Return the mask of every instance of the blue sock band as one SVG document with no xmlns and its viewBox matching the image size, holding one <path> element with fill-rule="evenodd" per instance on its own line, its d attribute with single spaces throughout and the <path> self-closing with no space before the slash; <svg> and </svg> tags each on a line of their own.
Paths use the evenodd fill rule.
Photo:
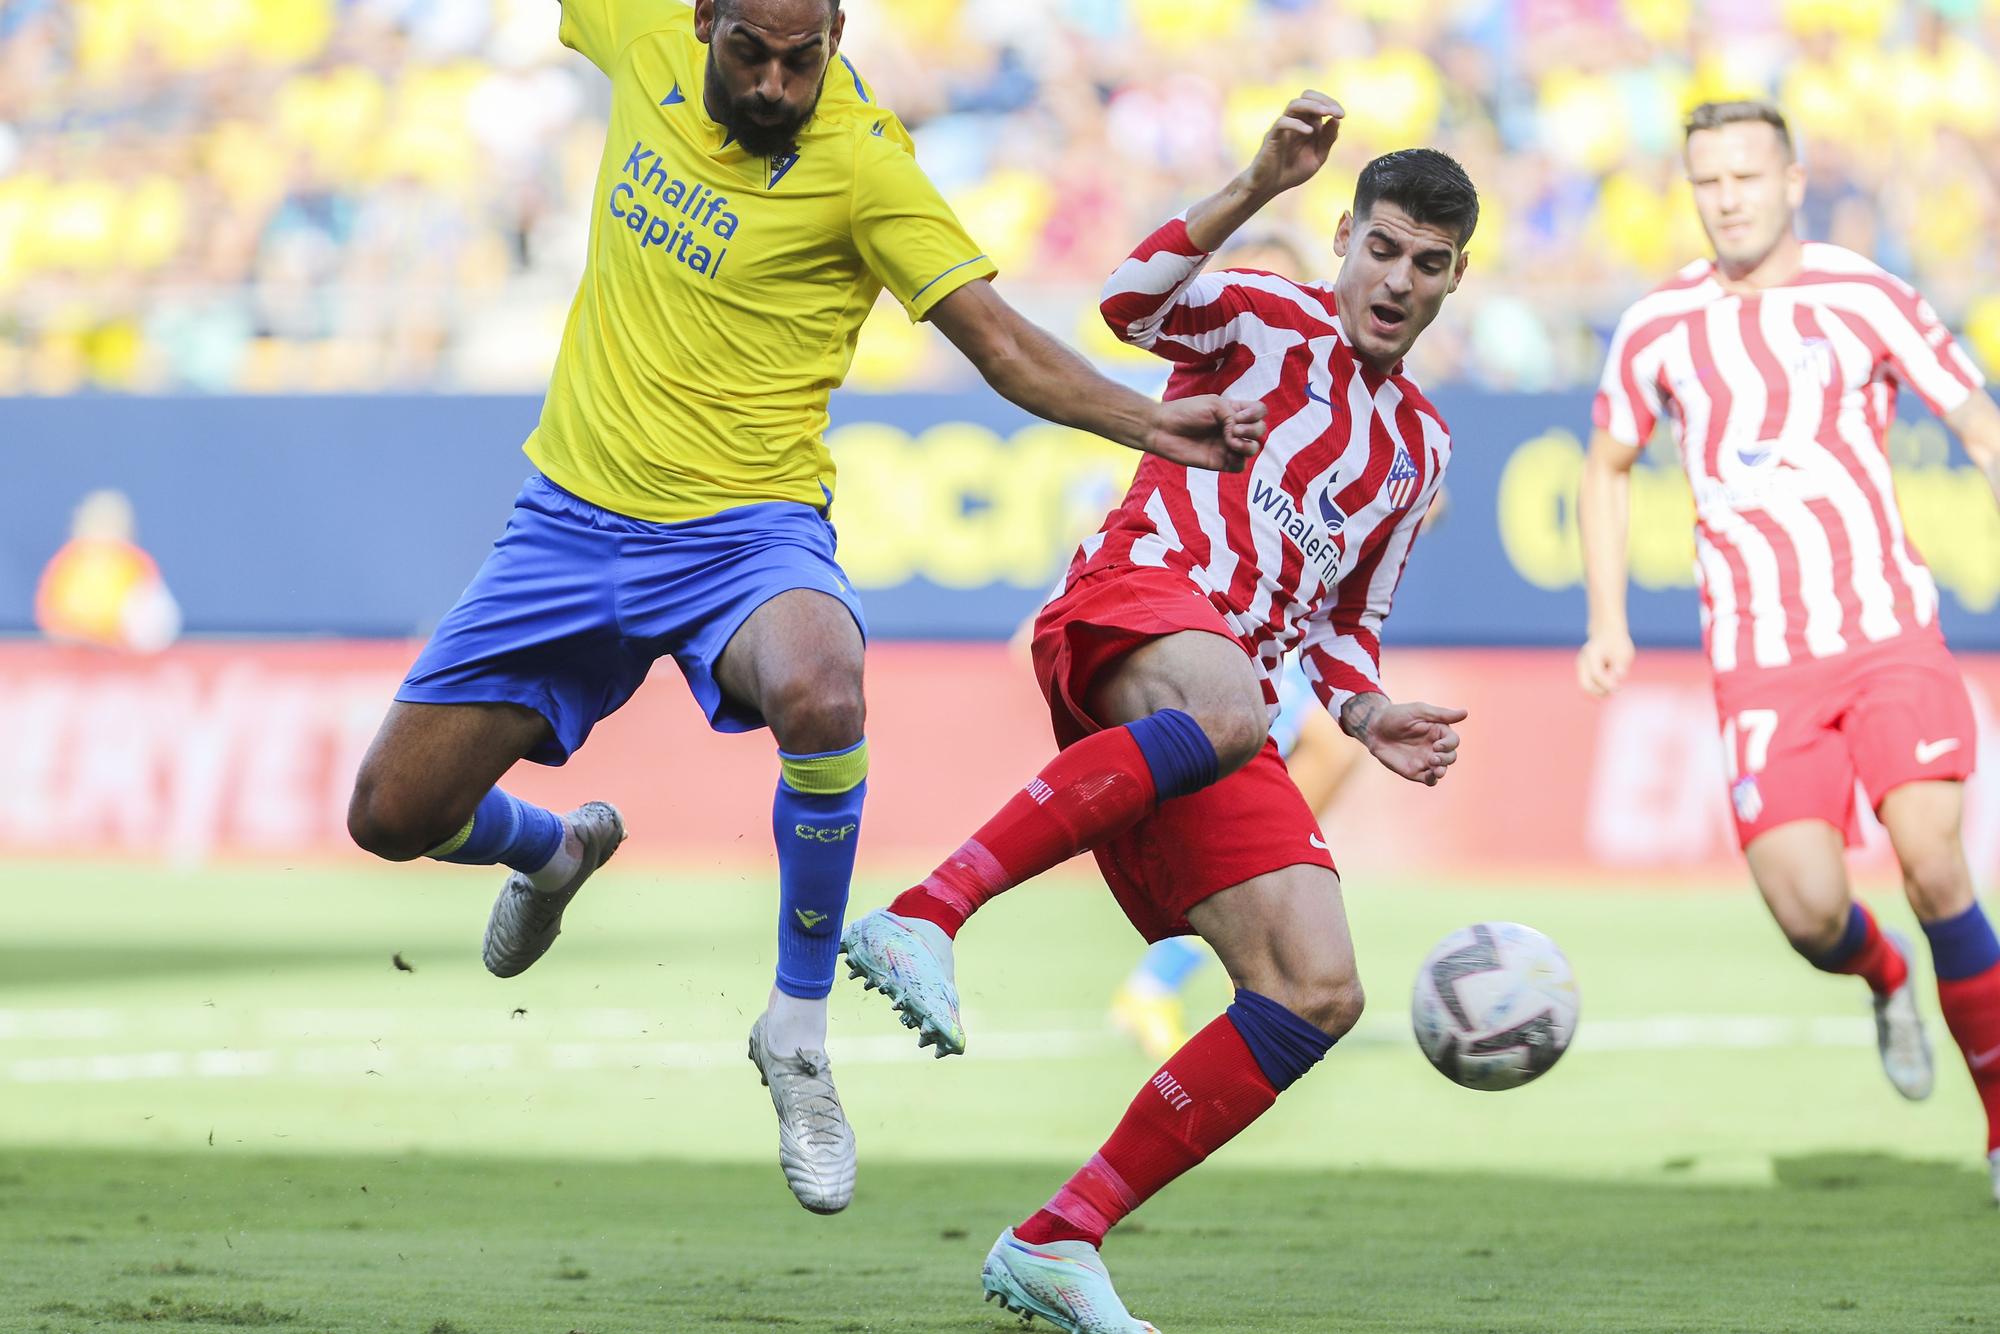
<svg viewBox="0 0 2000 1334">
<path fill-rule="evenodd" d="M 1970 908 L 1955 917 L 1921 924 L 1931 946 L 1936 977 L 1942 981 L 1955 981 L 1979 975 L 2000 963 L 2000 942 L 1981 906 L 1976 901 Z"/>
<path fill-rule="evenodd" d="M 1161 802 L 1193 792 L 1216 782 L 1220 766 L 1212 744 L 1191 715 L 1176 709 L 1163 709 L 1128 725 L 1128 729 L 1146 760 L 1155 784 L 1156 799 Z"/>
<path fill-rule="evenodd" d="M 866 741 L 841 751 L 801 756 L 780 752 L 781 772 L 773 807 L 773 828 L 778 857 L 780 881 L 776 985 L 784 994 L 808 1000 L 828 996 L 835 978 L 837 949 L 851 880 L 866 789 Z"/>
<path fill-rule="evenodd" d="M 1206 951 L 1190 937 L 1165 938 L 1151 946 L 1143 956 L 1135 971 L 1135 976 L 1150 980 L 1165 992 L 1176 992 L 1183 988 L 1192 975 L 1207 959 Z"/>
<path fill-rule="evenodd" d="M 1238 989 L 1226 1013 L 1273 1087 L 1282 1092 L 1325 1056 L 1337 1040 L 1269 998 L 1247 989 Z"/>
<path fill-rule="evenodd" d="M 435 859 L 458 864 L 488 865 L 503 864 L 517 871 L 532 872 L 545 866 L 559 849 L 565 831 L 559 815 L 518 799 L 496 786 L 481 799 L 472 817 L 454 838 L 425 854 Z"/>
<path fill-rule="evenodd" d="M 1848 920 L 1840 940 L 1831 950 L 1817 956 L 1801 952 L 1807 960 L 1822 971 L 1837 972 L 1857 954 L 1867 940 L 1870 919 L 1866 910 L 1858 903 L 1851 903 Z"/>
</svg>

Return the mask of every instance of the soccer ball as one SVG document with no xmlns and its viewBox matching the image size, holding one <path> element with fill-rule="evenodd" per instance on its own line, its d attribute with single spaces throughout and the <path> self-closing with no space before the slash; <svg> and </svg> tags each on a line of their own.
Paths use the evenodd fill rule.
<svg viewBox="0 0 2000 1334">
<path fill-rule="evenodd" d="M 1418 971 L 1412 1001 L 1412 1019 L 1416 1040 L 1432 1064 L 1449 1079 L 1469 1089 L 1495 1091 L 1523 1086 L 1552 1068 L 1571 1042 L 1579 1018 L 1579 999 L 1571 967 L 1554 942 L 1540 932 L 1516 923 L 1488 922 L 1465 927 L 1446 936 L 1430 953 Z"/>
</svg>

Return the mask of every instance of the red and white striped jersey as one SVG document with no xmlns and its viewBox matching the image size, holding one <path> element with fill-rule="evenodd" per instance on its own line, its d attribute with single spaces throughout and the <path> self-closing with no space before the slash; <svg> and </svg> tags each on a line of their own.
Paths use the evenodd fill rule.
<svg viewBox="0 0 2000 1334">
<path fill-rule="evenodd" d="M 1617 329 L 1594 407 L 1595 424 L 1628 447 L 1642 446 L 1663 414 L 1671 419 L 1696 504 L 1698 569 L 1705 640 L 1716 672 L 1763 668 L 1829 656 L 1936 624 L 1937 586 L 1902 527 L 1884 441 L 1900 385 L 1908 385 L 1940 416 L 1955 410 L 1982 386 L 1982 378 L 1929 306 L 1911 287 L 1853 251 L 1809 242 L 1800 274 L 1783 285 L 1743 295 L 1725 290 L 1711 260 L 1697 262 L 1626 311 Z"/>
<path fill-rule="evenodd" d="M 1385 376 L 1359 360 L 1339 324 L 1332 288 L 1253 271 L 1201 272 L 1208 255 L 1194 248 L 1180 217 L 1150 235 L 1108 279 L 1100 311 L 1119 338 L 1175 362 L 1165 398 L 1221 393 L 1266 404 L 1267 440 L 1252 465 L 1236 475 L 1193 470 L 1148 455 L 1120 506 L 1078 550 L 1065 579 L 1124 564 L 1180 570 L 1204 592 L 1254 659 L 1274 711 L 1281 660 L 1294 645 L 1320 699 L 1334 710 L 1356 693 L 1381 691 L 1380 630 L 1423 516 L 1439 487 L 1451 450 L 1444 422 L 1400 368 Z"/>
</svg>

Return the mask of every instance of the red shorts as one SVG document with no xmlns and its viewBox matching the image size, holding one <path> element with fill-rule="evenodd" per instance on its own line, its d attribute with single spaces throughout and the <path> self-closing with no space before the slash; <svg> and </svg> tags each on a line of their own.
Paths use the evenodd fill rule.
<svg viewBox="0 0 2000 1334">
<path fill-rule="evenodd" d="M 1977 727 L 1966 688 L 1940 636 L 1924 630 L 1829 658 L 1722 674 L 1714 681 L 1731 801 L 1741 846 L 1781 824 L 1804 819 L 1819 819 L 1842 831 L 1851 846 L 1861 839 L 1854 784 L 1858 778 L 1875 808 L 1894 787 L 1916 780 L 1964 780 L 1974 771 Z"/>
<path fill-rule="evenodd" d="M 1186 912 L 1217 892 L 1291 865 L 1308 864 L 1335 870 L 1327 841 L 1271 741 L 1249 764 L 1208 787 L 1168 801 L 1131 828 L 1093 850 L 1100 869 L 1128 919 L 1148 942 L 1190 932 Z M 1101 727 L 1087 712 L 1086 703 L 1099 676 L 1150 640 L 1191 629 L 1241 642 L 1204 594 L 1179 572 L 1141 567 L 1113 567 L 1076 581 L 1042 611 L 1036 622 L 1032 651 L 1037 679 L 1050 705 L 1056 738 L 1064 748 Z"/>
</svg>

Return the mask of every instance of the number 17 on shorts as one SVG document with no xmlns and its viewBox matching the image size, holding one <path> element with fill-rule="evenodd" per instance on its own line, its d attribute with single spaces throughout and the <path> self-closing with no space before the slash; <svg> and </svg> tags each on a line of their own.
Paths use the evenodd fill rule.
<svg viewBox="0 0 2000 1334">
<path fill-rule="evenodd" d="M 1893 788 L 1916 780 L 1962 781 L 1973 771 L 1976 721 L 1963 682 L 1941 640 L 1913 635 L 1866 649 L 1782 669 L 1728 674 L 1717 679 L 1717 699 L 1731 806 L 1742 846 L 1774 827 L 1797 820 L 1818 819 L 1842 832 L 1850 846 L 1861 841 L 1857 780 L 1874 806 Z"/>
</svg>

